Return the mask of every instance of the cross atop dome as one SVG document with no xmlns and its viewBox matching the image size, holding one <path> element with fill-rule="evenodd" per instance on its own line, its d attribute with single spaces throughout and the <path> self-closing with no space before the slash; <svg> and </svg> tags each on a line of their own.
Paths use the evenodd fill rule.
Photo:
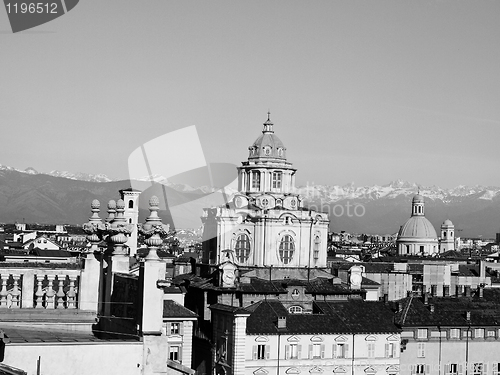
<svg viewBox="0 0 500 375">
<path fill-rule="evenodd" d="M 263 131 L 262 132 L 263 134 L 267 134 L 274 133 L 273 128 L 273 124 L 270 119 L 270 111 L 268 111 L 267 114 L 268 115 L 267 118 L 266 122 L 263 123 L 264 127 Z"/>
</svg>

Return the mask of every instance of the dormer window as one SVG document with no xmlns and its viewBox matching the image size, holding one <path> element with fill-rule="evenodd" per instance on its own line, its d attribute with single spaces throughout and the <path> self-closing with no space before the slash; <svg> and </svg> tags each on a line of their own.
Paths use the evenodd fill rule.
<svg viewBox="0 0 500 375">
<path fill-rule="evenodd" d="M 303 312 L 303 308 L 300 306 L 291 306 L 289 309 L 289 313 L 294 314 L 299 314 Z"/>
</svg>

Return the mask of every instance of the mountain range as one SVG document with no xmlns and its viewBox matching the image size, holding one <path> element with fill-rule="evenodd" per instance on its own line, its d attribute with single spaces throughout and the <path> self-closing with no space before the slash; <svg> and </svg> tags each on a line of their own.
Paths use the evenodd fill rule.
<svg viewBox="0 0 500 375">
<path fill-rule="evenodd" d="M 451 219 L 455 225 L 457 236 L 492 238 L 500 231 L 500 187 L 460 186 L 450 189 L 444 189 L 436 186 L 428 187 L 399 180 L 384 185 L 357 187 L 352 184 L 342 186 L 310 185 L 297 188 L 297 192 L 303 196 L 306 207 L 330 213 L 330 229 L 337 232 L 342 230 L 355 233 L 376 233 L 383 234 L 396 233 L 400 227 L 410 216 L 412 196 L 419 191 L 426 199 L 426 216 L 434 226 L 439 236 L 439 228 L 444 219 Z M 102 203 L 101 218 L 106 216 L 105 202 L 118 198 L 118 190 L 130 187 L 130 180 L 114 181 L 104 175 L 55 171 L 40 173 L 31 167 L 23 171 L 0 164 L 0 222 L 23 222 L 83 224 L 90 215 L 90 202 L 96 198 Z M 163 184 L 155 183 L 140 196 L 140 221 L 148 215 L 147 202 L 152 194 L 168 197 L 169 207 L 190 202 L 185 214 L 177 217 L 175 223 L 178 228 L 198 228 L 201 224 L 199 218 L 203 208 L 212 205 L 209 196 L 213 189 L 205 187 L 192 187 L 180 184 L 167 184 L 161 176 L 142 178 L 139 183 L 146 189 L 152 179 Z M 165 222 L 173 224 L 167 211 L 160 211 Z M 236 191 L 226 187 L 226 194 L 231 195 Z"/>
</svg>

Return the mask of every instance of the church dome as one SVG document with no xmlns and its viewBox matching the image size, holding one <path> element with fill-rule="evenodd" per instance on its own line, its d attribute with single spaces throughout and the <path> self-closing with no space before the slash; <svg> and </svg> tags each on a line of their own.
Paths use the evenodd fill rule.
<svg viewBox="0 0 500 375">
<path fill-rule="evenodd" d="M 443 222 L 442 226 L 454 226 L 454 225 L 451 220 L 447 219 Z"/>
<path fill-rule="evenodd" d="M 422 239 L 437 240 L 437 235 L 435 230 L 433 226 L 428 219 L 423 216 L 413 216 L 402 226 L 398 235 L 398 239 L 408 238 L 417 239 Z"/>
<path fill-rule="evenodd" d="M 415 203 L 424 203 L 424 199 L 422 195 L 418 194 L 416 194 L 413 198 L 412 202 Z"/>
<path fill-rule="evenodd" d="M 273 123 L 271 122 L 269 117 L 270 113 L 268 113 L 268 117 L 267 121 L 263 124 L 264 126 L 262 133 L 253 144 L 253 145 L 249 147 L 249 159 L 277 159 L 286 160 L 286 149 L 284 145 L 280 139 L 274 134 L 273 127 Z"/>
</svg>

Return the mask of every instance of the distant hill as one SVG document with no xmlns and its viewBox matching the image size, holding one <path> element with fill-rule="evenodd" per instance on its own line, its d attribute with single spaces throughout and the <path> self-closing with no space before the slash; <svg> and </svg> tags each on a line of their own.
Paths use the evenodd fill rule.
<svg viewBox="0 0 500 375">
<path fill-rule="evenodd" d="M 395 181 L 383 186 L 356 187 L 352 185 L 342 186 L 326 186 L 318 185 L 301 187 L 297 190 L 304 198 L 307 207 L 329 213 L 331 222 L 330 226 L 331 230 L 361 233 L 378 233 L 383 234 L 396 233 L 401 225 L 410 217 L 412 196 L 419 191 L 426 198 L 426 216 L 432 223 L 438 233 L 441 223 L 448 218 L 452 220 L 457 230 L 456 236 L 493 238 L 496 232 L 500 232 L 500 187 L 462 186 L 452 189 L 442 189 L 438 187 L 424 187 L 402 181 Z M 32 168 L 22 171 L 10 167 L 0 166 L 0 222 L 60 223 L 81 224 L 89 220 L 91 200 L 98 199 L 101 203 L 101 218 L 107 217 L 106 207 L 108 200 L 119 198 L 118 190 L 130 187 L 130 180 L 105 182 L 85 181 L 76 178 L 78 174 L 69 174 L 71 178 L 55 176 L 39 173 Z M 174 210 L 176 228 L 200 228 L 202 209 L 214 205 L 207 187 L 194 188 L 177 185 L 168 186 L 156 184 L 140 195 L 140 221 L 148 215 L 148 199 L 155 194 L 164 202 L 166 197 L 169 207 L 178 207 L 185 202 L 190 204 Z M 165 223 L 173 224 L 169 213 L 163 204 L 160 214 Z M 88 175 L 79 177 L 93 180 L 92 176 L 103 175 Z M 142 181 L 144 188 L 150 185 L 147 181 Z"/>
</svg>

